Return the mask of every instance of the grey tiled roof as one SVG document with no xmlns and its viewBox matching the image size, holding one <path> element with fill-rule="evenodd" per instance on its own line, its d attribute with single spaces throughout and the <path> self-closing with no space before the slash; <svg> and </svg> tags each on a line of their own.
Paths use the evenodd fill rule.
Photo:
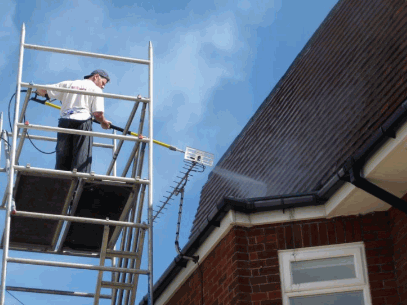
<svg viewBox="0 0 407 305">
<path fill-rule="evenodd" d="M 353 0 L 342 0 L 334 8 L 279 82 L 218 163 L 202 190 L 200 201 L 191 232 L 192 236 L 217 203 L 226 195 L 241 198 L 269 196 L 317 191 L 344 163 L 353 154 L 367 143 L 374 132 L 395 110 L 406 99 L 407 91 L 405 82 L 407 65 L 407 7 L 405 1 Z"/>
</svg>

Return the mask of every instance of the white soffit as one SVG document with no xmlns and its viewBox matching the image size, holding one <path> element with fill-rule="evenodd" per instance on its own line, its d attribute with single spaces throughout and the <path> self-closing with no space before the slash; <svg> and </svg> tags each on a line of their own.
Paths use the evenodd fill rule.
<svg viewBox="0 0 407 305">
<path fill-rule="evenodd" d="M 371 182 L 400 198 L 407 192 L 407 124 L 405 124 L 397 131 L 395 139 L 389 138 L 382 147 L 378 149 L 374 155 L 367 161 L 362 174 L 365 177 Z M 328 217 L 357 214 L 364 214 L 376 211 L 383 211 L 388 210 L 391 206 L 360 189 L 355 187 L 349 183 L 345 183 L 331 198 L 325 205 Z"/>
</svg>

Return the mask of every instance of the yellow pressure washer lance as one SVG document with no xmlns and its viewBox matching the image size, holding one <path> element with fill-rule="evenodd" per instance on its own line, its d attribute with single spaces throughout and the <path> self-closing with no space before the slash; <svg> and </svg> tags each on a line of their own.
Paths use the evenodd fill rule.
<svg viewBox="0 0 407 305">
<path fill-rule="evenodd" d="M 153 143 L 160 145 L 173 151 L 177 151 L 185 154 L 184 158 L 188 160 L 197 162 L 205 165 L 212 166 L 213 164 L 214 155 L 213 154 L 198 150 L 193 148 L 187 147 L 186 152 L 176 147 L 157 140 L 153 140 Z M 30 100 L 37 102 L 44 105 L 52 107 L 59 110 L 61 109 L 61 107 L 50 102 L 48 97 L 44 100 L 38 98 L 38 93 L 34 92 L 35 96 L 30 98 Z M 110 128 L 121 132 L 125 132 L 123 128 L 110 124 Z M 127 131 L 127 134 L 138 137 L 140 136 L 136 133 L 131 131 Z M 93 119 L 92 119 L 94 123 L 101 124 Z"/>
<path fill-rule="evenodd" d="M 34 91 L 35 96 L 30 98 L 30 100 L 34 101 L 47 106 L 60 110 L 62 108 L 61 107 L 50 102 L 49 103 L 49 98 L 48 98 L 44 100 L 38 98 L 38 94 Z M 171 150 L 180 152 L 184 153 L 186 152 L 174 146 L 161 142 L 162 141 L 153 140 L 154 143 L 167 148 Z M 111 123 L 110 128 L 124 133 L 124 129 L 120 127 L 119 127 L 112 124 Z M 136 133 L 131 131 L 127 131 L 127 134 L 138 137 L 140 136 Z M 94 119 L 91 120 L 99 125 L 101 123 L 99 122 Z"/>
</svg>

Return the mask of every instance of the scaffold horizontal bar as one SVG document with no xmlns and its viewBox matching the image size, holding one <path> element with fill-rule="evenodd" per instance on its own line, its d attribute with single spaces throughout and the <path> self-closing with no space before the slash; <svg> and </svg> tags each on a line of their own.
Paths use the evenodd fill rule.
<svg viewBox="0 0 407 305">
<path fill-rule="evenodd" d="M 6 286 L 6 290 L 11 291 L 25 292 L 36 293 L 48 294 L 59 295 L 71 296 L 84 297 L 94 298 L 94 293 L 78 292 L 67 291 L 57 290 L 42 289 L 36 288 L 30 288 L 20 287 L 10 286 Z M 107 295 L 103 294 L 104 295 L 100 295 L 100 298 L 105 299 L 111 299 L 111 295 Z"/>
<path fill-rule="evenodd" d="M 31 134 L 27 137 L 33 140 L 41 140 L 51 142 L 57 142 L 57 140 L 56 138 L 43 136 L 33 135 L 31 135 Z M 113 146 L 112 144 L 96 143 L 94 141 L 93 145 L 94 147 L 109 148 L 113 148 Z M 18 137 L 21 137 L 21 134 L 19 134 Z"/>
<path fill-rule="evenodd" d="M 24 47 L 28 49 L 32 49 L 36 50 L 52 52 L 59 53 L 75 55 L 87 56 L 88 57 L 100 58 L 118 61 L 124 62 L 135 63 L 147 65 L 151 64 L 149 60 L 138 59 L 118 56 L 96 53 L 81 51 L 66 49 L 36 45 L 28 44 L 24 44 Z"/>
<path fill-rule="evenodd" d="M 20 128 L 25 128 L 29 129 L 56 132 L 70 134 L 84 135 L 104 138 L 124 140 L 127 141 L 135 141 L 148 143 L 150 138 L 144 137 L 141 139 L 137 137 L 130 135 L 119 135 L 102 133 L 98 132 L 78 130 L 74 129 L 70 129 L 55 127 L 38 125 L 30 124 L 25 124 L 19 123 L 16 125 Z"/>
<path fill-rule="evenodd" d="M 33 172 L 41 174 L 46 174 L 50 175 L 55 174 L 59 176 L 77 177 L 84 178 L 102 180 L 106 180 L 113 181 L 130 183 L 135 184 L 133 183 L 144 184 L 150 184 L 149 180 L 146 180 L 138 178 L 132 178 L 113 176 L 102 175 L 89 173 L 77 172 L 66 171 L 50 169 L 31 167 L 27 167 L 15 165 L 14 168 L 15 170 L 23 172 Z"/>
<path fill-rule="evenodd" d="M 60 267 L 78 269 L 82 269 L 102 271 L 115 272 L 119 272 L 135 274 L 140 274 L 149 275 L 149 270 L 136 269 L 122 268 L 102 266 L 98 266 L 86 264 L 82 264 L 63 262 L 48 261 L 28 259 L 16 258 L 12 258 L 10 257 L 6 260 L 11 263 L 15 263 L 35 265 L 49 266 L 56 267 Z"/>
<path fill-rule="evenodd" d="M 122 258 L 134 259 L 139 257 L 138 256 L 137 253 L 127 251 L 123 251 L 109 250 L 109 248 L 106 252 L 106 256 L 111 258 L 115 257 Z"/>
<path fill-rule="evenodd" d="M 145 224 L 133 223 L 120 221 L 106 220 L 91 218 L 80 217 L 51 214 L 40 213 L 32 212 L 20 211 L 16 210 L 13 216 L 29 217 L 34 218 L 45 219 L 60 220 L 64 220 L 72 222 L 87 223 L 103 225 L 117 226 L 128 227 L 132 227 L 144 229 L 148 229 L 150 227 Z"/>
<path fill-rule="evenodd" d="M 112 282 L 102 281 L 101 283 L 101 287 L 104 288 L 119 289 L 130 290 L 133 288 L 133 284 L 125 283 L 116 282 Z"/>
<path fill-rule="evenodd" d="M 107 98 L 134 101 L 134 102 L 139 101 L 144 103 L 148 103 L 150 100 L 146 98 L 139 98 L 132 96 L 120 95 L 116 94 L 102 93 L 91 92 L 87 91 L 70 89 L 66 88 L 61 88 L 48 85 L 31 84 L 23 82 L 21 84 L 22 87 L 49 90 L 64 92 L 74 93 L 84 95 L 98 96 Z"/>
</svg>

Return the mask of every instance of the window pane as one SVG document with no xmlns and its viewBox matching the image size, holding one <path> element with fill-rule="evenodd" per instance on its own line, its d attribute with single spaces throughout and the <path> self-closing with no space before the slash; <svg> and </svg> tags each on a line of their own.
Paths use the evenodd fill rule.
<svg viewBox="0 0 407 305">
<path fill-rule="evenodd" d="M 325 295 L 310 296 L 290 298 L 290 305 L 364 305 L 364 299 L 362 290 L 357 292 L 351 292 L 337 293 Z"/>
<path fill-rule="evenodd" d="M 305 261 L 291 262 L 291 266 L 293 281 L 294 284 L 308 283 L 313 282 L 347 279 L 356 278 L 356 275 L 353 256 L 348 256 L 344 257 L 340 257 L 321 259 Z"/>
</svg>

